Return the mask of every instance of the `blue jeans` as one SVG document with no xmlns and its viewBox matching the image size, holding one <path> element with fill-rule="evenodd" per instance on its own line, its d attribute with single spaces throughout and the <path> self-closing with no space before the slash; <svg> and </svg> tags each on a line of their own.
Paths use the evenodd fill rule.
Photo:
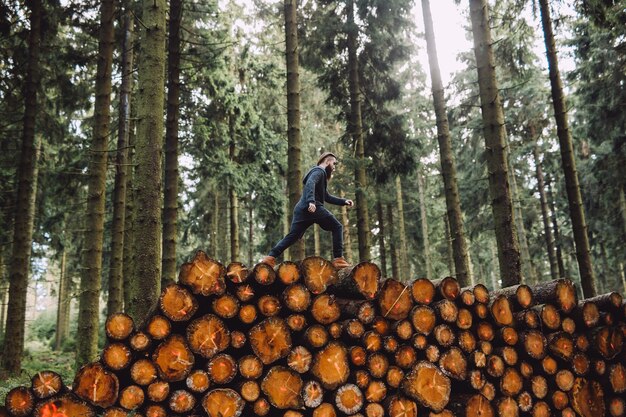
<svg viewBox="0 0 626 417">
<path fill-rule="evenodd" d="M 292 221 L 289 232 L 269 253 L 270 256 L 277 257 L 304 235 L 305 231 L 312 225 L 316 223 L 324 230 L 332 232 L 333 254 L 335 258 L 343 256 L 343 226 L 324 206 L 318 205 L 316 210 L 313 214 L 307 211 L 308 205 L 298 203 L 294 209 Z"/>
</svg>

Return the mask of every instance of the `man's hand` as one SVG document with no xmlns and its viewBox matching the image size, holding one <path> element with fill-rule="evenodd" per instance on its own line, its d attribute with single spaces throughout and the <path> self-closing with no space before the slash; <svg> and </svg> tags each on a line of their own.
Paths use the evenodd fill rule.
<svg viewBox="0 0 626 417">
<path fill-rule="evenodd" d="M 309 212 L 314 213 L 316 210 L 316 205 L 313 203 L 309 203 L 308 210 Z"/>
<path fill-rule="evenodd" d="M 352 207 L 354 206 L 354 202 L 353 201 L 348 199 L 347 201 L 346 199 L 346 204 L 347 206 Z"/>
</svg>

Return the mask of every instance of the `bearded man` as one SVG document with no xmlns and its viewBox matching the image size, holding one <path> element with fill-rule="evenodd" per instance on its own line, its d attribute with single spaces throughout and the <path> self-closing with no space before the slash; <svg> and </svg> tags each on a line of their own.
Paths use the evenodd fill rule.
<svg viewBox="0 0 626 417">
<path fill-rule="evenodd" d="M 327 190 L 327 185 L 336 167 L 337 158 L 332 152 L 325 152 L 320 157 L 316 166 L 310 169 L 303 179 L 304 186 L 302 196 L 294 208 L 290 232 L 260 261 L 274 267 L 276 263 L 276 257 L 280 256 L 284 251 L 302 237 L 306 230 L 316 222 L 324 230 L 332 232 L 333 252 L 333 265 L 337 268 L 344 268 L 350 266 L 343 256 L 343 227 L 333 214 L 324 207 L 325 202 L 336 205 L 354 207 L 353 200 L 340 198 L 329 194 Z"/>
</svg>

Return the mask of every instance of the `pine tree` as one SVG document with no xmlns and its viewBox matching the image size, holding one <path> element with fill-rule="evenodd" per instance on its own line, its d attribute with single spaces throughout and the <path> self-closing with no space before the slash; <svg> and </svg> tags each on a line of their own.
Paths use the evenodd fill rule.
<svg viewBox="0 0 626 417">
<path fill-rule="evenodd" d="M 287 85 L 287 125 L 288 147 L 288 160 L 287 185 L 289 197 L 289 206 L 294 208 L 300 198 L 302 191 L 301 149 L 302 143 L 300 124 L 300 91 L 299 58 L 297 17 L 297 0 L 284 0 L 284 13 L 285 25 Z M 304 241 L 301 239 L 290 248 L 290 254 L 293 259 L 304 259 Z M 289 210 L 289 223 L 292 215 Z"/>
<path fill-rule="evenodd" d="M 457 182 L 456 165 L 453 153 L 445 102 L 443 85 L 441 80 L 429 0 L 422 0 L 422 5 L 431 78 L 433 99 L 437 121 L 437 136 L 440 154 L 441 172 L 443 178 L 446 203 L 447 222 L 450 226 L 450 233 L 454 257 L 455 275 L 463 287 L 469 285 L 471 281 L 468 250 L 466 240 Z"/>
<path fill-rule="evenodd" d="M 32 237 L 35 217 L 35 206 L 38 170 L 39 146 L 35 133 L 38 110 L 38 92 L 40 85 L 40 46 L 42 34 L 42 21 L 43 7 L 40 0 L 34 0 L 28 3 L 30 11 L 30 30 L 28 36 L 28 58 L 23 92 L 24 98 L 24 115 L 23 119 L 21 151 L 17 173 L 17 191 L 11 260 L 9 268 L 9 295 L 1 372 L 15 375 L 20 372 L 24 345 L 24 333 L 26 306 L 26 297 L 29 274 Z"/>
<path fill-rule="evenodd" d="M 498 252 L 500 271 L 503 286 L 511 286 L 521 282 L 521 270 L 519 245 L 515 227 L 515 223 L 508 174 L 506 139 L 503 110 L 495 72 L 495 66 L 489 22 L 489 8 L 486 0 L 470 0 L 470 11 L 474 44 L 474 53 L 476 58 L 485 143 L 487 151 L 487 162 L 489 174 L 489 185 Z"/>
<path fill-rule="evenodd" d="M 161 165 L 163 137 L 163 124 L 162 109 L 164 101 L 165 35 L 165 25 L 166 5 L 164 0 L 143 0 L 142 29 L 139 42 L 141 58 L 138 60 L 137 129 L 135 162 L 136 170 L 134 177 L 135 199 L 134 203 L 133 248 L 136 258 L 127 311 L 136 322 L 141 322 L 157 299 L 160 293 L 161 267 L 161 186 L 162 182 Z"/>
<path fill-rule="evenodd" d="M 539 0 L 549 72 L 553 104 L 561 153 L 562 166 L 564 173 L 567 194 L 576 248 L 576 252 L 583 290 L 584 297 L 591 297 L 596 295 L 596 287 L 591 256 L 583 203 L 581 194 L 568 119 L 566 102 L 559 70 L 556 48 L 548 0 Z"/>
</svg>

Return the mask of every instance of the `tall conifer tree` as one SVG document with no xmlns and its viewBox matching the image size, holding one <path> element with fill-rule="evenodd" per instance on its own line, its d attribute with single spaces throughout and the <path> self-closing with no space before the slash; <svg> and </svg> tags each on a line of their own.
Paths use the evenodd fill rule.
<svg viewBox="0 0 626 417">
<path fill-rule="evenodd" d="M 85 246 L 82 260 L 85 271 L 81 276 L 78 324 L 78 333 L 82 336 L 77 338 L 76 351 L 76 365 L 80 366 L 95 359 L 97 352 L 99 321 L 99 301 L 101 286 L 102 260 L 104 233 L 104 224 L 108 143 L 110 120 L 111 75 L 114 34 L 113 28 L 114 10 L 114 0 L 103 0 L 100 5 L 100 26 L 95 95 L 93 136 L 90 150 L 89 177 L 86 218 L 85 219 Z"/>
<path fill-rule="evenodd" d="M 20 373 L 24 344 L 24 332 L 27 288 L 29 276 L 31 248 L 34 223 L 35 205 L 37 183 L 39 148 L 35 137 L 36 119 L 38 112 L 38 91 L 40 84 L 40 64 L 39 60 L 41 39 L 43 6 L 40 0 L 32 0 L 27 3 L 30 10 L 30 29 L 28 37 L 28 58 L 24 83 L 24 110 L 21 151 L 17 174 L 18 179 L 11 262 L 9 269 L 9 295 L 6 326 L 3 351 L 2 370 L 13 375 Z"/>
<path fill-rule="evenodd" d="M 565 182 L 576 249 L 576 254 L 584 297 L 590 297 L 596 295 L 596 285 L 592 262 L 584 208 L 580 188 L 567 112 L 568 110 L 559 70 L 556 48 L 548 0 L 539 0 L 543 31 L 549 70 L 552 98 L 561 154 L 562 167 L 564 172 Z"/>
<path fill-rule="evenodd" d="M 474 53 L 476 58 L 485 143 L 489 178 L 489 184 L 498 253 L 500 272 L 503 286 L 511 286 L 521 282 L 521 268 L 519 244 L 515 228 L 515 223 L 508 174 L 506 135 L 503 110 L 497 83 L 495 69 L 495 62 L 492 45 L 488 4 L 486 0 L 470 0 L 470 10 L 474 47 Z"/>
<path fill-rule="evenodd" d="M 160 293 L 161 265 L 161 201 L 162 167 L 161 163 L 164 127 L 163 118 L 164 89 L 166 4 L 165 0 L 143 0 L 142 29 L 139 42 L 141 58 L 138 62 L 137 127 L 134 186 L 135 190 L 133 237 L 135 260 L 135 269 L 130 287 L 129 305 L 127 311 L 137 322 L 141 322 L 155 303 Z"/>
</svg>

